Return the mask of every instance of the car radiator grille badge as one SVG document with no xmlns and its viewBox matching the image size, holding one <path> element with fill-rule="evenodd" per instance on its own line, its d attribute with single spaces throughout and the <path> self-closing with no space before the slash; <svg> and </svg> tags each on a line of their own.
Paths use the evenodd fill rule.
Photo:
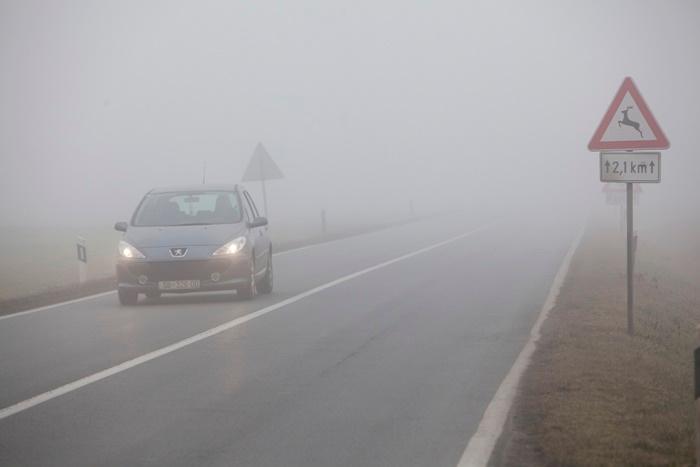
<svg viewBox="0 0 700 467">
<path fill-rule="evenodd" d="M 170 253 L 172 257 L 184 257 L 186 254 L 188 250 L 187 248 L 170 248 Z"/>
</svg>

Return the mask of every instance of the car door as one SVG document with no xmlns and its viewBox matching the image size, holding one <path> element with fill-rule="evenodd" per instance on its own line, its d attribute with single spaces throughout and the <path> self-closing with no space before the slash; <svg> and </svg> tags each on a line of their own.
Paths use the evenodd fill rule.
<svg viewBox="0 0 700 467">
<path fill-rule="evenodd" d="M 267 233 L 267 226 L 251 227 L 251 237 L 253 242 L 253 246 L 255 254 L 256 274 L 263 272 L 267 264 L 270 247 L 270 242 Z M 251 196 L 247 191 L 243 191 L 244 204 L 246 211 L 249 211 L 251 216 L 252 216 L 251 221 L 256 218 L 261 217 Z"/>
</svg>

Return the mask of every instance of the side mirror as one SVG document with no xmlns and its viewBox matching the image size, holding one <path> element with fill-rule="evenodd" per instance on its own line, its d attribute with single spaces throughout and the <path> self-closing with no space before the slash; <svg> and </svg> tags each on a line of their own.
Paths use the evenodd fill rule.
<svg viewBox="0 0 700 467">
<path fill-rule="evenodd" d="M 256 217 L 254 220 L 248 223 L 248 227 L 251 228 L 260 227 L 268 225 L 268 221 L 267 218 L 263 217 Z"/>
<path fill-rule="evenodd" d="M 114 228 L 117 231 L 126 232 L 128 227 L 128 223 L 123 221 L 115 223 Z"/>
</svg>

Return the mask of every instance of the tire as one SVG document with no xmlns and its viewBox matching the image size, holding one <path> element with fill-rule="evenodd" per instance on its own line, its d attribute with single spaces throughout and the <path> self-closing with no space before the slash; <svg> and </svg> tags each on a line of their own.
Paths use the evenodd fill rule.
<svg viewBox="0 0 700 467">
<path fill-rule="evenodd" d="M 132 306 L 137 304 L 138 300 L 138 292 L 129 289 L 123 288 L 118 288 L 118 295 L 119 301 L 122 306 Z"/>
<path fill-rule="evenodd" d="M 253 299 L 257 294 L 257 286 L 255 276 L 255 265 L 254 260 L 251 260 L 247 283 L 237 289 L 237 293 L 238 297 L 248 300 Z"/>
<path fill-rule="evenodd" d="M 269 294 L 273 291 L 274 277 L 271 250 L 268 255 L 266 274 L 262 281 L 257 285 L 257 290 L 262 294 Z"/>
<path fill-rule="evenodd" d="M 147 298 L 152 299 L 157 299 L 161 297 L 161 292 L 158 290 L 153 290 L 151 291 L 147 291 L 145 294 Z"/>
</svg>

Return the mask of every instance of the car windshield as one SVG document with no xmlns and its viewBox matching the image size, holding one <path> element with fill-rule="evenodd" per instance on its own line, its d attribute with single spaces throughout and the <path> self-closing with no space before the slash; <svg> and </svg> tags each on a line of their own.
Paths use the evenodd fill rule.
<svg viewBox="0 0 700 467">
<path fill-rule="evenodd" d="M 148 194 L 139 207 L 133 219 L 133 226 L 165 226 L 227 224 L 241 222 L 242 215 L 238 197 L 235 192 L 219 191 L 208 191 L 206 192 L 176 192 Z"/>
</svg>

